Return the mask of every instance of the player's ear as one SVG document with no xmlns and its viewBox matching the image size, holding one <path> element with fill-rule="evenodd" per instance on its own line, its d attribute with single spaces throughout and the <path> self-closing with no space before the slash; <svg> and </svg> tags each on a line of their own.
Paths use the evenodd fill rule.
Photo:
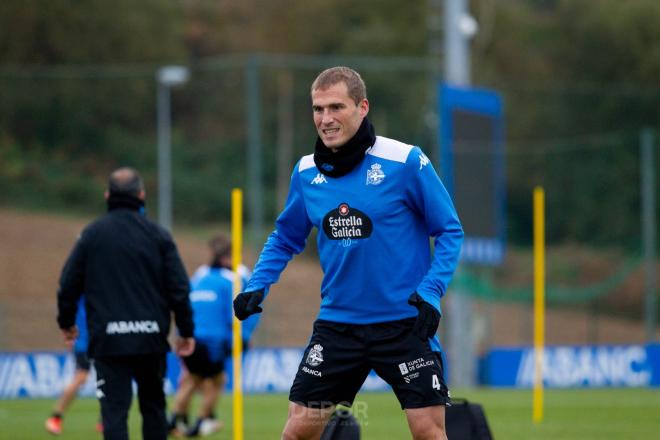
<svg viewBox="0 0 660 440">
<path fill-rule="evenodd" d="M 369 104 L 368 100 L 365 98 L 358 103 L 358 107 L 359 113 L 362 118 L 366 117 L 369 111 Z"/>
</svg>

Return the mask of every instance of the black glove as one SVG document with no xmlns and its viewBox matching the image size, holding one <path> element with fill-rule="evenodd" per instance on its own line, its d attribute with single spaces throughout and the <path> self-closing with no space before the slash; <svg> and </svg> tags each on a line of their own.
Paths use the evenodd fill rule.
<svg viewBox="0 0 660 440">
<path fill-rule="evenodd" d="M 256 313 L 260 313 L 264 310 L 258 305 L 264 300 L 264 293 L 263 289 L 258 291 L 248 292 L 243 292 L 237 295 L 233 302 L 234 313 L 237 318 L 242 321 L 246 319 L 250 316 Z"/>
<path fill-rule="evenodd" d="M 413 334 L 423 340 L 426 340 L 433 337 L 437 331 L 441 316 L 440 312 L 433 306 L 427 302 L 415 291 L 408 299 L 408 304 L 415 306 L 418 310 L 418 315 L 412 330 Z"/>
</svg>

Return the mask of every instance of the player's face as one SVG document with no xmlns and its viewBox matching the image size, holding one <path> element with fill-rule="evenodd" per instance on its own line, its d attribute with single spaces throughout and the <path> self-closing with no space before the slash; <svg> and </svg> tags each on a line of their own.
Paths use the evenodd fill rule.
<svg viewBox="0 0 660 440">
<path fill-rule="evenodd" d="M 368 100 L 364 99 L 356 104 L 348 94 L 347 86 L 343 81 L 324 89 L 316 89 L 311 92 L 312 98 L 313 118 L 319 136 L 325 145 L 332 150 L 336 151 L 355 135 L 368 111 L 369 107 Z"/>
</svg>

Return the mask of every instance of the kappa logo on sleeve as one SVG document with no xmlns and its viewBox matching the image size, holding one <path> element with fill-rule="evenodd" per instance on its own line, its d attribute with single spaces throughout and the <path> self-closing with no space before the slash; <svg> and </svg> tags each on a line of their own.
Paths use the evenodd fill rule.
<svg viewBox="0 0 660 440">
<path fill-rule="evenodd" d="M 419 154 L 420 164 L 419 170 L 423 170 L 421 169 L 426 166 L 430 163 L 430 161 L 427 156 L 423 153 Z"/>
</svg>

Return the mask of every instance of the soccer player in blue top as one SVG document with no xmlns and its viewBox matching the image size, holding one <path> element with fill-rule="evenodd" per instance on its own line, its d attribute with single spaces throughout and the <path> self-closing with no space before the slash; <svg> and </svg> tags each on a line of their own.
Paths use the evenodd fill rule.
<svg viewBox="0 0 660 440">
<path fill-rule="evenodd" d="M 282 439 L 318 439 L 335 405 L 340 403 L 350 406 L 371 368 L 391 386 L 405 412 L 413 439 L 445 439 L 445 406 L 450 402 L 436 333 L 441 315 L 440 303 L 456 267 L 463 236 L 462 228 L 451 200 L 427 156 L 417 147 L 376 135 L 367 117 L 369 110 L 365 84 L 358 73 L 347 67 L 336 67 L 321 72 L 311 86 L 313 119 L 318 135 L 314 153 L 301 158 L 293 170 L 287 202 L 264 246 L 247 287 L 234 301 L 234 311 L 239 320 L 262 311 L 260 304 L 291 258 L 302 251 L 312 227 L 316 227 L 319 256 L 323 274 L 320 311 L 290 392 L 289 416 L 282 435 Z M 435 242 L 431 253 L 429 237 Z"/>
<path fill-rule="evenodd" d="M 195 327 L 196 348 L 192 355 L 183 359 L 187 371 L 183 372 L 174 401 L 168 429 L 173 436 L 184 434 L 189 437 L 209 435 L 221 429 L 222 423 L 216 419 L 214 410 L 225 382 L 224 363 L 231 355 L 232 329 L 232 305 L 234 273 L 231 269 L 231 241 L 223 235 L 218 235 L 209 240 L 210 263 L 197 269 L 191 279 L 190 299 Z M 200 391 L 202 396 L 198 419 L 192 426 L 188 427 L 188 409 L 193 395 L 196 390 Z M 242 327 L 242 336 L 244 348 L 248 346 L 249 340 L 258 322 L 258 314 L 244 321 Z M 244 286 L 250 274 L 246 266 L 240 266 L 239 271 Z"/>
<path fill-rule="evenodd" d="M 67 345 L 72 345 L 75 362 L 75 371 L 71 382 L 67 385 L 56 403 L 52 415 L 45 421 L 45 428 L 50 434 L 58 435 L 62 433 L 63 427 L 62 425 L 64 413 L 69 406 L 73 401 L 81 387 L 85 384 L 89 375 L 91 367 L 91 363 L 87 355 L 88 343 L 88 335 L 84 299 L 84 295 L 79 300 L 76 320 L 77 336 L 74 341 L 67 341 Z M 103 424 L 99 421 L 96 426 L 96 431 L 103 432 Z"/>
</svg>

